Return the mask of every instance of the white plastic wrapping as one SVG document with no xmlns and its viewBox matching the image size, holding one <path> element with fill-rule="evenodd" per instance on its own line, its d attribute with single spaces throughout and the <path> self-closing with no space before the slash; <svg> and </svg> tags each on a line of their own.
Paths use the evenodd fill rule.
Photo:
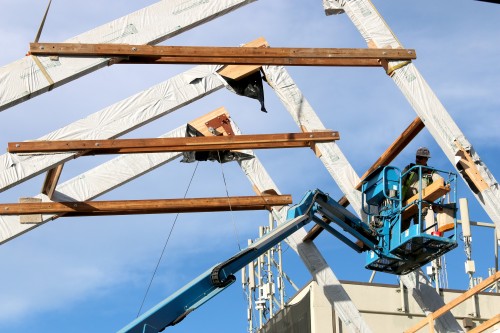
<svg viewBox="0 0 500 333">
<path fill-rule="evenodd" d="M 450 146 L 451 142 L 456 139 L 464 140 L 464 136 L 451 118 L 435 95 L 412 63 L 389 62 L 389 70 L 393 79 L 417 113 L 450 160 L 455 166 L 454 159 L 456 149 Z M 371 2 L 367 0 L 354 0 L 343 3 L 344 10 L 364 38 L 369 47 L 388 48 L 398 48 L 402 46 L 392 32 Z M 409 273 L 401 279 L 424 313 L 428 313 L 444 305 L 443 301 L 428 282 L 424 279 L 420 273 Z M 452 314 L 448 313 L 436 320 L 437 330 L 441 332 L 458 332 L 463 331 Z M 499 205 L 500 197 L 485 204 L 486 210 L 495 214 L 492 218 L 500 225 Z"/>
<path fill-rule="evenodd" d="M 69 140 L 76 139 L 83 140 L 116 138 L 138 127 L 148 123 L 204 96 L 223 87 L 223 83 L 216 71 L 220 66 L 198 66 L 150 88 L 114 104 L 60 129 L 41 137 L 37 140 Z M 7 153 L 0 156 L 0 192 L 18 184 L 74 157 L 73 153 L 33 155 L 31 154 L 21 155 Z"/>
<path fill-rule="evenodd" d="M 56 191 L 53 197 L 53 201 L 82 201 L 91 200 L 152 170 L 181 156 L 181 153 L 176 152 L 172 153 L 154 153 L 122 155 L 98 166 L 68 181 L 57 186 Z M 0 244 L 8 241 L 24 233 L 53 219 L 54 215 L 42 215 L 43 222 L 38 224 L 21 224 L 19 221 L 19 216 L 4 216 L 0 215 Z M 186 125 L 184 125 L 160 137 L 185 137 Z M 46 195 L 40 194 L 35 196 L 45 202 L 51 201 Z"/>
<path fill-rule="evenodd" d="M 321 130 L 325 130 L 325 127 L 284 67 L 276 66 L 264 66 L 263 69 L 268 82 L 274 90 L 299 127 L 304 128 L 308 131 Z M 361 197 L 360 192 L 355 190 L 355 186 L 360 182 L 360 179 L 338 146 L 334 141 L 330 143 L 322 143 L 315 145 L 321 154 L 321 160 L 337 184 L 348 199 L 354 209 L 362 216 Z"/>
<path fill-rule="evenodd" d="M 96 28 L 65 41 L 69 43 L 102 43 L 145 44 L 156 44 L 240 7 L 257 0 L 223 0 L 213 1 L 187 0 L 164 0 Z M 0 68 L 0 111 L 8 108 L 103 67 L 107 65 L 109 58 L 90 58 L 60 57 L 56 60 L 52 60 L 48 57 L 38 57 L 41 68 L 32 56 L 28 56 Z"/>
</svg>

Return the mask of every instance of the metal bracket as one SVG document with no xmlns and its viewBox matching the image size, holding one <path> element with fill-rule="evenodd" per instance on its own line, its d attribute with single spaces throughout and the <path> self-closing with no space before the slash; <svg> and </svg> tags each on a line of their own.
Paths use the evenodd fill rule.
<svg viewBox="0 0 500 333">
<path fill-rule="evenodd" d="M 234 132 L 230 124 L 230 119 L 224 114 L 222 114 L 206 122 L 205 123 L 205 124 L 211 133 L 217 136 L 218 135 L 224 135 L 221 133 L 217 132 L 217 128 L 218 128 L 222 127 L 227 134 L 228 135 L 234 135 Z"/>
</svg>

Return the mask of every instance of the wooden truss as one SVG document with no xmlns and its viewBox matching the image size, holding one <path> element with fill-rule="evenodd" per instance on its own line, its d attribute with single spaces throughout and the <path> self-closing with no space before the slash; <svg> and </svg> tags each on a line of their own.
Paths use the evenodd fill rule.
<svg viewBox="0 0 500 333">
<path fill-rule="evenodd" d="M 389 59 L 384 52 L 405 51 L 397 46 L 387 44 L 386 36 L 385 31 L 389 29 L 379 29 L 363 30 L 358 27 L 367 41 L 369 45 L 375 47 L 375 49 L 364 50 L 366 56 L 368 52 L 372 52 L 372 58 L 368 57 L 362 58 L 360 52 L 354 57 L 354 52 L 348 53 L 357 49 L 344 49 L 344 57 L 339 53 L 330 59 L 323 52 L 323 58 L 319 57 L 315 58 L 307 57 L 303 54 L 297 58 L 292 54 L 271 57 L 268 52 L 272 52 L 280 49 L 274 48 L 272 49 L 268 48 L 263 51 L 251 49 L 251 52 L 257 53 L 252 56 L 243 57 L 243 56 L 238 57 L 234 54 L 223 57 L 223 53 L 214 58 L 214 48 L 210 48 L 210 56 L 208 57 L 197 54 L 159 54 L 148 56 L 138 54 L 143 51 L 149 52 L 151 46 L 118 45 L 126 48 L 122 54 L 106 55 L 111 58 L 110 63 L 116 62 L 117 63 L 198 63 L 235 64 L 261 64 L 300 66 L 384 66 Z M 455 149 L 450 149 L 445 146 L 443 137 L 463 137 L 458 129 L 455 131 L 445 129 L 440 132 L 436 130 L 436 125 L 434 120 L 428 116 L 429 103 L 420 103 L 419 98 L 415 98 L 416 93 L 406 87 L 406 80 L 399 80 L 397 84 L 409 100 L 419 116 L 418 120 L 422 119 L 429 128 L 429 130 L 436 139 L 443 149 L 449 156 L 454 155 L 461 158 L 460 166 L 471 180 L 474 184 L 476 189 L 475 193 L 481 192 L 482 196 L 481 201 L 498 226 L 498 215 L 493 213 L 498 211 L 495 204 L 497 189 L 489 185 L 494 184 L 493 179 L 484 180 L 479 171 L 488 171 L 482 164 L 478 156 L 477 157 L 464 137 L 461 142 L 457 142 Z M 360 3 L 364 7 L 371 8 L 371 3 L 365 0 L 358 2 L 345 2 L 343 5 L 347 14 L 356 24 L 363 25 L 369 20 L 375 21 L 373 17 L 379 18 L 379 13 L 375 10 L 370 10 L 372 16 L 368 17 L 360 16 L 365 13 L 358 14 L 354 7 L 359 6 L 361 9 Z M 412 66 L 409 66 L 402 71 L 402 67 L 397 67 L 390 70 L 392 77 L 396 79 L 411 74 L 418 83 L 424 81 Z M 49 48 L 49 46 L 68 45 L 72 44 L 43 44 L 31 44 L 31 54 L 35 60 L 37 55 L 54 55 L 64 56 L 58 51 L 51 50 L 43 52 L 41 47 Z M 423 291 L 416 287 L 412 290 L 414 294 L 420 292 L 420 298 L 423 303 L 427 303 L 423 309 L 427 309 L 432 308 L 427 304 L 432 303 L 433 293 L 429 293 L 427 289 Z M 374 165 L 373 168 L 385 158 L 389 162 L 392 158 L 389 153 L 396 151 L 389 148 Z M 57 181 L 47 182 L 44 186 L 43 193 L 48 192 L 52 193 Z M 44 86 L 44 91 L 48 91 L 57 86 L 43 69 L 42 72 L 47 78 L 49 89 Z M 412 50 L 405 50 L 412 52 L 413 58 L 405 58 L 399 56 L 393 60 L 409 60 L 404 63 L 410 63 L 411 59 L 415 59 L 415 52 Z M 434 98 L 432 92 L 425 86 L 423 95 L 427 97 Z M 350 198 L 355 209 L 359 210 L 352 195 Z M 352 317 L 348 316 L 344 320 L 345 323 L 352 323 Z M 340 201 L 347 205 L 350 203 L 346 196 Z M 54 174 L 60 174 L 62 165 L 56 170 L 52 169 Z M 445 117 L 443 121 L 454 125 L 452 120 Z M 344 302 L 339 302 L 336 298 L 336 302 L 331 302 L 338 306 L 342 306 Z M 377 24 L 385 26 L 384 19 L 379 19 Z M 314 243 L 300 244 L 302 246 L 313 247 Z M 386 47 L 389 45 L 394 49 L 377 49 L 377 47 Z M 248 48 L 243 52 L 240 48 L 233 48 L 248 55 Z M 343 187 L 351 189 L 356 183 Z M 301 49 L 281 49 L 285 51 L 298 50 Z M 190 51 L 202 51 L 201 47 Z M 374 31 L 381 31 L 385 33 L 376 34 Z M 315 49 L 319 55 L 319 50 L 328 50 L 326 49 Z M 82 47 L 89 44 L 76 44 Z M 38 94 L 31 92 L 26 93 L 32 93 L 32 97 Z M 47 177 L 54 180 L 54 176 L 49 177 L 49 173 Z M 71 56 L 82 56 L 75 53 Z M 337 183 L 345 184 L 336 179 Z M 257 58 L 257 54 L 260 54 L 260 58 Z M 85 67 L 85 71 L 91 72 Z M 453 155 L 449 152 L 453 150 Z M 365 175 L 369 174 L 369 169 Z M 365 330 L 358 329 L 360 332 Z M 429 321 L 438 317 L 436 316 Z M 407 52 L 406 56 L 410 56 Z M 32 98 L 30 96 L 25 99 Z M 318 267 L 314 265 L 316 270 Z M 498 323 L 498 315 L 496 319 Z M 151 47 L 160 50 L 159 48 Z"/>
</svg>

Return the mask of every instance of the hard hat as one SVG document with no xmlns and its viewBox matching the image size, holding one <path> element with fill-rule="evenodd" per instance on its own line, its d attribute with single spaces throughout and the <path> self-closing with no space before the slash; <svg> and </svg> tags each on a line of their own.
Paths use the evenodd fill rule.
<svg viewBox="0 0 500 333">
<path fill-rule="evenodd" d="M 428 148 L 424 147 L 421 147 L 417 150 L 416 155 L 416 156 L 430 158 L 430 152 Z"/>
</svg>

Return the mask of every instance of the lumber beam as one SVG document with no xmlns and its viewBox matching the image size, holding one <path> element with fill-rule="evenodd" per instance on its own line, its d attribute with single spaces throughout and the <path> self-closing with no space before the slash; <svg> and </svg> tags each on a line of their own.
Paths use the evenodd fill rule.
<svg viewBox="0 0 500 333">
<path fill-rule="evenodd" d="M 64 164 L 60 164 L 52 168 L 47 171 L 45 179 L 43 184 L 42 187 L 41 193 L 45 194 L 50 199 L 52 199 L 52 197 L 60 177 Z"/>
<path fill-rule="evenodd" d="M 386 166 L 396 158 L 401 152 L 416 136 L 425 126 L 421 119 L 417 116 L 413 121 L 402 133 L 386 150 L 375 162 L 361 177 L 362 181 L 356 186 L 356 189 L 360 189 L 362 185 L 364 179 L 380 166 Z"/>
<path fill-rule="evenodd" d="M 402 133 L 386 150 L 364 174 L 362 175 L 361 180 L 355 188 L 360 190 L 364 179 L 376 169 L 381 166 L 387 165 L 396 158 L 399 154 L 416 136 L 425 126 L 425 125 L 419 117 L 416 117 L 412 122 Z M 320 225 L 317 224 L 312 227 L 303 240 L 305 242 L 314 240 L 319 235 L 323 229 Z M 344 207 L 347 207 L 350 203 L 345 195 L 337 202 Z"/>
<path fill-rule="evenodd" d="M 260 70 L 261 65 L 226 65 L 217 72 L 224 77 L 236 80 L 242 79 L 244 77 L 254 73 Z M 269 47 L 268 41 L 261 37 L 257 39 L 243 45 L 241 47 L 258 47 L 262 48 L 265 47 Z"/>
<path fill-rule="evenodd" d="M 428 316 L 412 327 L 403 332 L 406 333 L 412 333 L 416 332 L 427 324 L 432 326 L 428 328 L 432 332 L 434 332 L 433 326 L 436 319 L 443 315 L 457 306 L 472 296 L 480 292 L 488 287 L 495 282 L 500 279 L 500 270 L 494 274 L 490 276 L 477 285 L 460 295 L 442 307 L 430 314 Z M 492 321 L 498 320 L 498 316 L 494 316 Z"/>
<path fill-rule="evenodd" d="M 293 48 L 259 47 L 216 47 L 194 46 L 164 46 L 142 45 L 114 44 L 51 43 L 30 43 L 30 54 L 37 56 L 94 57 L 102 57 L 117 58 L 117 63 L 131 63 L 144 64 L 148 63 L 169 64 L 216 64 L 261 65 L 312 66 L 381 66 L 381 60 L 394 61 L 411 60 L 416 59 L 416 52 L 412 49 L 373 49 L 351 48 Z"/>
<path fill-rule="evenodd" d="M 291 195 L 266 195 L 261 196 L 218 197 L 198 198 L 172 199 L 136 200 L 104 201 L 62 202 L 46 202 L 14 203 L 0 204 L 0 215 L 51 214 L 69 216 L 90 216 L 113 215 L 148 214 L 171 213 L 181 213 L 204 212 L 226 211 L 259 210 L 268 209 L 272 206 L 284 206 L 292 203 L 292 199 Z"/>
<path fill-rule="evenodd" d="M 490 319 L 484 322 L 478 326 L 468 331 L 468 333 L 478 333 L 483 332 L 500 322 L 500 313 Z"/>
<path fill-rule="evenodd" d="M 409 205 L 402 213 L 402 221 L 412 216 L 418 212 L 418 205 L 411 203 L 415 203 L 421 198 L 422 201 L 432 202 L 436 200 L 444 195 L 450 191 L 450 186 L 444 184 L 444 179 L 441 178 L 436 180 L 431 184 L 422 190 L 422 193 L 418 193 L 414 195 L 407 200 L 403 203 L 403 207 Z"/>
<path fill-rule="evenodd" d="M 340 139 L 339 133 L 335 131 L 316 131 L 304 133 L 292 133 L 216 136 L 191 137 L 177 138 L 156 138 L 134 139 L 96 140 L 76 140 L 46 141 L 12 142 L 8 144 L 8 152 L 13 153 L 42 153 L 87 151 L 85 155 L 144 153 L 167 152 L 223 150 L 254 149 L 284 148 L 309 147 L 315 143 L 336 141 Z"/>
</svg>

